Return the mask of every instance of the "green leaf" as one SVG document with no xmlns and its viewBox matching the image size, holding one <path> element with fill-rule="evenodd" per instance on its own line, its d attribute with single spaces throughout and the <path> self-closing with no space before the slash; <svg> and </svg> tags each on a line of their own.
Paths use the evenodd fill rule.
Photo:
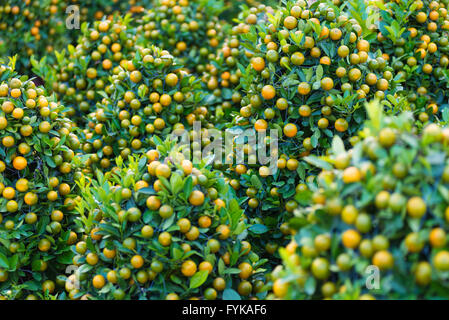
<svg viewBox="0 0 449 320">
<path fill-rule="evenodd" d="M 19 255 L 17 254 L 16 254 L 10 258 L 9 261 L 9 271 L 12 272 L 16 271 L 18 264 L 19 259 Z"/>
<path fill-rule="evenodd" d="M 183 185 L 181 176 L 175 172 L 176 173 L 173 173 L 170 179 L 170 183 L 172 192 L 172 194 L 177 195 L 181 190 Z"/>
<path fill-rule="evenodd" d="M 314 277 L 308 277 L 308 279 L 306 281 L 304 288 L 305 292 L 309 295 L 311 295 L 315 292 L 316 286 L 316 282 Z"/>
<path fill-rule="evenodd" d="M 172 251 L 172 256 L 174 260 L 180 260 L 182 257 L 184 252 L 178 248 L 174 247 Z"/>
<path fill-rule="evenodd" d="M 223 275 L 226 267 L 225 266 L 224 262 L 222 258 L 220 258 L 218 264 L 218 273 L 219 275 Z"/>
<path fill-rule="evenodd" d="M 379 129 L 380 128 L 383 115 L 383 112 L 382 107 L 378 100 L 374 100 L 370 102 L 367 102 L 365 105 L 369 118 L 371 121 L 372 125 L 375 129 Z"/>
<path fill-rule="evenodd" d="M 264 226 L 266 225 L 259 224 L 255 224 L 250 227 L 249 228 L 250 231 L 256 234 L 262 234 L 268 231 L 268 227 Z"/>
<path fill-rule="evenodd" d="M 313 76 L 313 69 L 311 68 L 307 69 L 304 72 L 306 77 L 305 82 L 310 82 Z"/>
<path fill-rule="evenodd" d="M 322 65 L 321 64 L 319 65 L 318 66 L 316 70 L 316 81 L 319 82 L 322 78 L 324 72 L 323 69 Z"/>
<path fill-rule="evenodd" d="M 236 235 L 240 235 L 243 231 L 245 231 L 247 227 L 247 224 L 245 222 L 241 221 L 241 223 L 240 221 L 234 231 L 235 236 Z"/>
<path fill-rule="evenodd" d="M 178 277 L 174 275 L 171 275 L 170 278 L 173 282 L 180 285 L 182 284 L 182 280 Z"/>
<path fill-rule="evenodd" d="M 332 141 L 332 151 L 335 156 L 342 154 L 346 152 L 345 149 L 344 144 L 340 136 L 336 135 L 335 135 Z"/>
<path fill-rule="evenodd" d="M 223 300 L 241 300 L 241 298 L 240 296 L 235 290 L 231 289 L 227 288 L 229 289 L 225 289 L 223 293 Z"/>
<path fill-rule="evenodd" d="M 224 273 L 225 274 L 238 274 L 242 271 L 238 268 L 229 268 L 225 270 Z M 238 256 L 238 252 L 234 252 L 237 254 Z"/>
<path fill-rule="evenodd" d="M 152 188 L 154 187 L 148 187 L 140 189 L 139 188 L 138 192 L 143 194 L 150 195 L 155 195 L 156 193 L 154 189 Z"/>
<path fill-rule="evenodd" d="M 190 282 L 190 289 L 198 288 L 199 287 L 207 280 L 208 274 L 208 270 L 203 270 L 196 273 L 195 274 L 191 279 Z"/>
<path fill-rule="evenodd" d="M 230 215 L 231 229 L 234 231 L 237 226 L 240 219 L 242 215 L 243 211 L 240 207 L 237 200 L 236 199 L 232 199 L 229 204 L 229 211 Z"/>
<path fill-rule="evenodd" d="M 145 167 L 147 163 L 147 158 L 145 157 L 143 157 L 139 160 L 138 165 L 139 170 L 141 170 Z"/>
<path fill-rule="evenodd" d="M 58 262 L 64 264 L 71 264 L 74 255 L 75 254 L 70 251 L 69 252 L 65 252 L 64 254 L 58 256 L 57 259 Z"/>
<path fill-rule="evenodd" d="M 183 189 L 185 197 L 189 197 L 193 189 L 193 184 L 191 176 L 188 176 L 184 184 L 184 189 Z"/>
<path fill-rule="evenodd" d="M 251 178 L 251 182 L 253 186 L 257 189 L 258 189 L 262 188 L 262 184 L 260 180 L 257 176 L 258 175 L 252 175 Z"/>
<path fill-rule="evenodd" d="M 7 258 L 4 254 L 0 253 L 0 266 L 6 269 L 9 269 L 9 262 Z"/>
<path fill-rule="evenodd" d="M 312 165 L 325 170 L 331 170 L 332 168 L 331 164 L 315 156 L 306 156 L 308 157 L 304 157 L 304 160 Z"/>
</svg>

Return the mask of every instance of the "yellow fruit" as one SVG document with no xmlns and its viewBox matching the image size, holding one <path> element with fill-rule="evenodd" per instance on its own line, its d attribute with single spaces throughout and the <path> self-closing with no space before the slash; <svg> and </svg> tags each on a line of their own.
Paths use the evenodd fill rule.
<svg viewBox="0 0 449 320">
<path fill-rule="evenodd" d="M 425 214 L 427 209 L 426 204 L 422 198 L 416 196 L 411 198 L 410 198 L 407 203 L 407 213 L 413 218 L 420 218 Z"/>
</svg>

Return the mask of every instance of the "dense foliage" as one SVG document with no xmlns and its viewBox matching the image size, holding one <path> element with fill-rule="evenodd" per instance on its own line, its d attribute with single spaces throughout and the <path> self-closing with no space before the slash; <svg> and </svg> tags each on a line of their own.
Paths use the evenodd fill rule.
<svg viewBox="0 0 449 320">
<path fill-rule="evenodd" d="M 447 246 L 449 192 L 448 131 L 449 24 L 447 0 L 344 1 L 338 0 L 244 0 L 106 0 L 102 1 L 16 0 L 0 2 L 0 299 L 9 299 L 347 299 L 448 299 L 449 252 Z"/>
<path fill-rule="evenodd" d="M 286 270 L 279 268 L 273 272 L 274 281 L 273 292 L 277 297 L 304 298 L 335 298 L 344 299 L 381 297 L 399 299 L 444 298 L 447 294 L 447 273 L 449 269 L 447 245 L 449 190 L 449 163 L 447 158 L 449 142 L 449 132 L 447 128 L 442 129 L 435 124 L 426 125 L 421 135 L 417 135 L 411 114 L 406 112 L 399 117 L 384 117 L 378 104 L 374 103 L 367 106 L 371 119 L 360 133 L 361 141 L 350 150 L 346 150 L 341 140 L 335 137 L 331 151 L 327 156 L 319 158 L 309 156 L 308 161 L 322 169 L 316 184 L 301 195 L 309 204 L 296 211 L 291 223 L 300 229 L 282 253 Z M 378 286 L 373 290 L 367 290 L 367 266 L 376 266 L 380 272 Z"/>
</svg>

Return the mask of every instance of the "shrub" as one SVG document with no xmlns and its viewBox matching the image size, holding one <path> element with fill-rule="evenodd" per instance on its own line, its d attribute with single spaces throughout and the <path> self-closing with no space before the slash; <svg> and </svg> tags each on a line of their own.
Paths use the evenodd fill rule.
<svg viewBox="0 0 449 320">
<path fill-rule="evenodd" d="M 366 116 L 361 104 L 369 98 L 378 96 L 388 112 L 397 112 L 403 109 L 404 99 L 395 99 L 397 82 L 392 69 L 379 51 L 375 52 L 364 38 L 365 29 L 342 8 L 327 2 L 317 2 L 309 6 L 304 2 L 289 2 L 271 14 L 259 15 L 254 13 L 238 26 L 240 47 L 244 50 L 248 63 L 239 67 L 241 73 L 240 82 L 241 90 L 240 113 L 231 113 L 234 117 L 230 126 L 267 133 L 268 140 L 259 141 L 259 146 L 264 143 L 269 144 L 270 130 L 275 130 L 280 138 L 277 150 L 273 150 L 271 155 L 277 158 L 277 172 L 271 173 L 269 167 L 250 163 L 255 159 L 255 147 L 249 144 L 246 149 L 245 163 L 233 166 L 226 171 L 232 185 L 236 190 L 249 216 L 267 227 L 261 239 L 263 247 L 271 254 L 276 251 L 276 244 L 282 243 L 290 232 L 285 222 L 299 204 L 294 195 L 307 188 L 305 182 L 314 178 L 314 168 L 303 161 L 303 157 L 312 154 L 323 154 L 330 145 L 334 136 L 340 136 L 348 145 L 355 142 L 357 138 L 350 138 L 359 131 Z"/>
<path fill-rule="evenodd" d="M 32 80 L 17 75 L 10 66 L 1 65 L 0 70 L 0 101 L 1 105 L 0 118 L 0 235 L 1 242 L 0 251 L 0 295 L 20 299 L 28 298 L 32 299 L 56 295 L 60 290 L 57 286 L 60 282 L 57 277 L 65 272 L 65 268 L 71 263 L 72 254 L 69 246 L 77 241 L 77 234 L 73 224 L 75 203 L 80 199 L 74 192 L 76 188 L 73 182 L 73 165 L 71 161 L 75 155 L 73 150 L 79 148 L 79 141 L 73 133 L 70 121 L 62 116 L 63 108 L 57 100 L 46 94 L 44 88 L 36 87 Z"/>
<path fill-rule="evenodd" d="M 83 201 L 77 208 L 81 218 L 78 223 L 84 230 L 85 237 L 75 245 L 76 262 L 80 267 L 81 290 L 75 293 L 68 294 L 75 298 L 82 296 L 94 299 L 134 299 L 138 298 L 155 299 L 213 299 L 226 297 L 253 296 L 263 297 L 263 270 L 261 266 L 264 262 L 252 251 L 251 244 L 246 240 L 246 220 L 231 191 L 218 172 L 212 171 L 202 164 L 195 167 L 178 152 L 173 151 L 171 142 L 159 142 L 157 148 L 148 151 L 144 157 L 131 157 L 125 167 L 120 157 L 117 161 L 118 168 L 103 176 L 98 170 L 98 180 L 87 185 L 82 179 L 79 184 L 83 194 Z"/>
<path fill-rule="evenodd" d="M 173 63 L 173 57 L 166 51 L 153 46 L 152 48 L 139 48 L 133 60 L 131 60 L 132 70 L 117 69 L 117 73 L 111 76 L 111 84 L 107 86 L 109 95 L 104 98 L 95 111 L 88 115 L 89 122 L 84 132 L 85 141 L 83 145 L 83 151 L 91 155 L 88 165 L 94 167 L 98 164 L 101 168 L 106 169 L 113 165 L 114 160 L 119 154 L 125 159 L 132 154 L 144 154 L 154 143 L 153 137 L 158 136 L 163 138 L 176 129 L 182 129 L 186 126 L 192 125 L 194 118 L 192 113 L 202 97 L 195 78 L 182 72 L 179 66 Z"/>
<path fill-rule="evenodd" d="M 149 9 L 144 15 L 138 28 L 145 38 L 161 48 L 171 52 L 175 57 L 179 58 L 181 64 L 191 71 L 200 74 L 204 71 L 205 64 L 210 60 L 214 58 L 216 49 L 219 47 L 224 35 L 223 23 L 218 20 L 217 15 L 224 9 L 222 3 L 217 1 L 201 0 L 181 0 L 177 1 L 163 0 L 157 0 L 153 8 Z"/>
<path fill-rule="evenodd" d="M 1 20 L 0 27 L 0 54 L 4 57 L 18 55 L 16 69 L 23 73 L 29 72 L 31 67 L 29 59 L 33 55 L 41 57 L 51 52 L 56 48 L 66 45 L 68 41 L 64 36 L 65 28 L 62 12 L 54 2 L 33 0 L 23 1 L 15 0 L 6 2 L 1 6 L 0 15 Z M 54 64 L 54 60 L 48 62 Z"/>
<path fill-rule="evenodd" d="M 56 59 L 57 63 L 53 68 L 48 66 L 49 60 L 45 58 L 39 61 L 33 61 L 34 72 L 46 80 L 47 88 L 55 92 L 67 109 L 66 115 L 75 121 L 81 127 L 85 125 L 86 120 L 83 116 L 94 110 L 97 103 L 102 101 L 109 90 L 107 86 L 109 77 L 119 72 L 121 67 L 131 71 L 135 69 L 131 62 L 138 46 L 135 34 L 136 30 L 130 24 L 130 14 L 123 18 L 115 17 L 111 20 L 95 21 L 90 29 L 86 23 L 82 25 L 82 33 L 75 47 L 71 45 L 67 46 L 67 50 L 55 51 L 50 60 Z"/>
<path fill-rule="evenodd" d="M 421 122 L 425 123 L 435 117 L 441 118 L 441 111 L 447 107 L 447 68 L 449 64 L 448 49 L 448 38 L 449 22 L 447 14 L 448 1 L 401 1 L 397 2 L 389 2 L 379 8 L 381 18 L 376 41 L 372 44 L 376 48 L 380 48 L 385 54 L 391 65 L 404 82 L 402 95 L 406 96 L 410 104 L 410 108 Z"/>
<path fill-rule="evenodd" d="M 310 298 L 365 299 L 379 298 L 400 299 L 434 299 L 444 297 L 447 292 L 447 252 L 446 237 L 448 218 L 448 182 L 447 175 L 449 164 L 447 157 L 449 134 L 448 128 L 441 128 L 435 124 L 428 124 L 418 137 L 411 113 L 404 113 L 397 117 L 385 117 L 377 103 L 372 103 L 367 106 L 371 117 L 360 134 L 362 140 L 349 150 L 345 150 L 340 138 L 335 138 L 329 155 L 321 158 L 311 157 L 307 160 L 322 169 L 315 186 L 310 184 L 310 190 L 300 196 L 310 204 L 297 210 L 290 224 L 298 230 L 290 244 L 280 251 L 285 265 L 273 271 L 273 292 L 276 297 L 297 299 Z M 367 278 L 374 270 L 380 273 L 378 286 L 370 291 L 366 284 L 375 284 Z"/>
</svg>

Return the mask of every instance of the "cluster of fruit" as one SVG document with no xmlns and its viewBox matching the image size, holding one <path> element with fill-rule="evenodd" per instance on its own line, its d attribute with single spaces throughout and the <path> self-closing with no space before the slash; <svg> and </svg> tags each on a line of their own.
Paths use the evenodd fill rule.
<svg viewBox="0 0 449 320">
<path fill-rule="evenodd" d="M 195 79 L 179 69 L 179 66 L 173 64 L 173 58 L 168 52 L 155 47 L 150 48 L 141 48 L 135 58 L 131 61 L 132 71 L 121 70 L 111 77 L 112 83 L 108 88 L 111 94 L 109 99 L 103 99 L 102 103 L 97 106 L 96 111 L 88 115 L 89 122 L 84 131 L 85 141 L 83 148 L 84 153 L 93 153 L 88 164 L 89 167 L 98 162 L 103 169 L 107 169 L 118 155 L 125 159 L 132 154 L 143 154 L 155 143 L 153 137 L 165 137 L 175 130 L 184 130 L 184 123 L 191 122 L 191 116 L 189 112 L 201 97 L 200 93 L 195 94 Z"/>
<path fill-rule="evenodd" d="M 440 116 L 439 110 L 447 106 L 447 89 L 448 85 L 446 68 L 449 64 L 449 19 L 447 11 L 448 1 L 419 1 L 391 1 L 380 7 L 381 19 L 378 28 L 378 33 L 373 45 L 377 49 L 383 50 L 396 73 L 405 81 L 403 91 L 400 95 L 406 96 L 410 104 L 410 109 L 423 123 L 432 118 Z"/>
<path fill-rule="evenodd" d="M 20 55 L 0 67 L 0 296 L 9 299 L 190 299 L 429 298 L 445 297 L 449 255 L 446 246 L 448 191 L 447 147 L 448 143 L 447 80 L 449 72 L 447 1 L 412 0 L 381 2 L 325 0 L 316 1 L 290 0 L 281 3 L 242 1 L 176 0 L 95 1 L 80 10 L 80 30 L 66 30 L 66 9 L 78 1 L 30 1 L 0 7 L 0 55 Z M 221 158 L 212 153 L 217 142 L 216 129 L 236 136 Z M 366 267 L 380 272 L 379 289 L 367 290 Z M 25 76 L 18 76 L 14 70 L 43 79 L 45 89 Z M 266 149 L 273 165 L 261 161 Z M 189 139 L 181 147 L 179 137 Z M 257 141 L 246 135 L 253 132 Z"/>
<path fill-rule="evenodd" d="M 56 52 L 51 60 L 57 60 L 57 65 L 49 67 L 47 58 L 35 63 L 34 70 L 41 78 L 46 79 L 46 86 L 53 91 L 66 108 L 66 115 L 72 119 L 79 127 L 87 124 L 86 115 L 95 110 L 96 104 L 103 100 L 105 93 L 110 93 L 108 86 L 108 79 L 112 74 L 117 74 L 125 68 L 133 72 L 134 68 L 131 61 L 138 50 L 134 27 L 129 25 L 129 15 L 124 18 L 116 17 L 111 20 L 96 21 L 91 28 L 84 27 L 76 46 L 70 45 L 60 53 Z"/>
<path fill-rule="evenodd" d="M 361 140 L 351 150 L 346 150 L 341 140 L 336 138 L 328 155 L 321 158 L 311 157 L 307 160 L 322 169 L 316 182 L 302 197 L 308 204 L 296 211 L 291 223 L 297 226 L 298 231 L 287 246 L 281 251 L 285 267 L 277 267 L 272 274 L 274 297 L 295 299 L 308 298 L 371 299 L 375 297 L 401 299 L 425 299 L 445 298 L 448 287 L 445 280 L 449 269 L 449 252 L 447 248 L 447 235 L 449 223 L 449 164 L 448 160 L 449 130 L 432 123 L 424 127 L 421 135 L 417 135 L 411 113 L 406 112 L 397 117 L 385 117 L 378 103 L 371 103 L 367 107 L 371 117 L 360 134 Z M 371 272 L 379 272 L 371 279 L 367 279 Z"/>
<path fill-rule="evenodd" d="M 13 1 L 3 2 L 0 8 L 0 55 L 3 57 L 18 55 L 17 60 L 21 73 L 30 68 L 30 62 L 29 58 L 33 55 L 43 55 L 51 53 L 55 48 L 61 47 L 67 44 L 64 35 L 66 29 L 64 17 L 60 7 L 58 5 L 58 0 L 45 1 L 45 5 L 38 0 L 15 0 Z"/>
<path fill-rule="evenodd" d="M 69 44 L 77 41 L 79 35 L 78 31 L 83 24 L 88 23 L 105 18 L 111 20 L 115 16 L 122 16 L 130 14 L 137 18 L 147 15 L 150 22 L 154 17 L 153 9 L 157 11 L 158 19 L 165 8 L 175 6 L 175 1 L 137 0 L 120 1 L 116 0 L 89 1 L 89 3 L 81 3 L 77 0 L 71 0 L 67 1 L 55 0 L 40 1 L 36 0 L 14 0 L 0 5 L 0 53 L 3 57 L 18 55 L 17 70 L 24 73 L 31 67 L 30 59 L 34 56 L 40 59 L 46 56 L 50 59 L 54 50 L 60 50 Z M 208 21 L 215 20 L 214 16 L 223 13 L 227 19 L 232 19 L 241 4 L 241 1 L 231 0 L 226 6 L 220 2 L 215 3 L 210 1 L 192 1 L 193 7 L 188 0 L 179 3 L 187 9 L 185 16 L 189 22 L 206 21 L 204 15 L 208 15 Z M 198 26 L 196 30 L 191 30 L 183 34 L 181 38 L 185 39 L 189 47 L 203 40 L 203 26 Z M 172 21 L 166 20 L 172 25 L 177 24 L 181 25 L 182 20 L 178 13 L 174 13 Z M 210 46 L 214 49 L 218 44 L 217 40 L 213 40 L 212 31 L 207 34 L 211 37 Z M 157 23 L 157 27 L 165 28 L 166 23 Z M 163 36 L 179 37 L 168 30 L 169 34 Z M 192 37 L 188 34 L 198 31 L 198 36 Z M 225 24 L 215 21 L 217 28 Z M 48 60 L 47 63 L 52 64 L 57 60 Z M 209 29 L 213 29 L 214 25 L 209 23 Z M 253 1 L 245 1 L 249 3 L 256 3 Z M 214 54 L 213 49 L 209 53 Z"/>
<path fill-rule="evenodd" d="M 180 1 L 159 0 L 153 9 L 148 10 L 143 17 L 139 27 L 144 37 L 163 49 L 170 51 L 174 56 L 178 57 L 180 62 L 188 69 L 200 73 L 204 70 L 204 65 L 215 57 L 215 51 L 224 37 L 223 23 L 219 21 L 218 16 L 224 9 L 219 2 L 179 0 Z"/>
<path fill-rule="evenodd" d="M 71 263 L 70 245 L 74 244 L 78 237 L 76 233 L 74 207 L 81 198 L 73 182 L 75 173 L 72 162 L 80 143 L 73 131 L 72 123 L 62 115 L 62 106 L 45 92 L 42 87 L 37 87 L 32 81 L 17 75 L 11 68 L 1 65 L 0 70 L 0 102 L 1 106 L 0 117 L 0 213 L 1 231 L 0 264 L 0 283 L 6 283 L 7 295 L 13 298 L 24 298 L 23 292 L 35 292 L 41 288 L 50 290 L 56 285 L 52 279 L 64 272 L 66 265 Z M 31 293 L 27 298 L 36 298 Z"/>
<path fill-rule="evenodd" d="M 265 7 L 258 10 L 250 10 L 242 22 L 235 27 L 235 35 L 223 49 L 223 54 L 230 53 L 224 63 L 232 66 L 235 55 L 240 63 L 247 62 L 234 73 L 239 89 L 234 89 L 229 106 L 239 108 L 239 112 L 233 111 L 227 121 L 233 128 L 252 129 L 259 133 L 266 133 L 268 139 L 274 130 L 279 137 L 278 148 L 270 152 L 277 158 L 277 172 L 271 172 L 267 166 L 260 166 L 254 160 L 256 149 L 248 144 L 245 150 L 245 163 L 232 166 L 225 171 L 255 223 L 265 225 L 266 239 L 261 239 L 268 252 L 274 253 L 278 244 L 282 244 L 290 233 L 285 223 L 299 204 L 294 195 L 306 188 L 305 182 L 313 178 L 314 170 L 303 161 L 303 157 L 311 154 L 321 154 L 330 147 L 333 136 L 340 136 L 347 144 L 356 142 L 354 136 L 361 127 L 366 116 L 362 103 L 373 98 L 381 99 L 388 112 L 395 112 L 401 105 L 396 99 L 397 90 L 402 87 L 399 80 L 395 80 L 394 72 L 379 50 L 372 49 L 369 41 L 364 39 L 362 26 L 342 9 L 325 3 L 315 3 L 311 8 L 304 2 L 291 2 L 271 15 Z"/>
<path fill-rule="evenodd" d="M 74 298 L 81 297 L 126 299 L 194 299 L 203 298 L 209 300 L 234 297 L 239 294 L 244 297 L 263 297 L 264 271 L 261 267 L 264 263 L 253 251 L 249 242 L 245 241 L 247 224 L 243 212 L 219 172 L 208 169 L 204 164 L 195 166 L 173 147 L 172 143 L 159 141 L 156 149 L 149 149 L 143 157 L 130 157 L 127 165 L 118 157 L 116 169 L 104 175 L 99 170 L 97 179 L 90 184 L 82 180 L 80 187 L 85 195 L 79 213 L 87 219 L 83 229 L 84 235 L 75 247 L 76 255 L 73 260 L 82 276 L 80 290 L 72 286 L 66 286 L 69 296 Z M 71 282 L 76 278 L 72 275 Z"/>
</svg>

